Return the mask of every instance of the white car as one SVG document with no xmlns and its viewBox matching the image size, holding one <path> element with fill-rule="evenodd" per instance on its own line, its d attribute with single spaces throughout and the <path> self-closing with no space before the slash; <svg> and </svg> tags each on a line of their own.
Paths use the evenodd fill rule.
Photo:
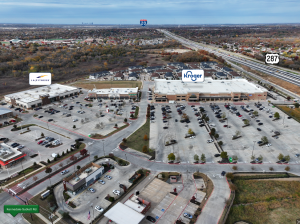
<svg viewBox="0 0 300 224">
<path fill-rule="evenodd" d="M 103 177 L 109 180 L 113 179 L 112 178 L 111 176 L 107 175 L 106 175 Z"/>
<path fill-rule="evenodd" d="M 116 190 L 111 191 L 116 195 L 120 196 L 118 195 L 120 195 L 120 191 Z"/>
<path fill-rule="evenodd" d="M 92 194 L 93 193 L 96 191 L 92 188 L 88 188 L 88 192 L 89 190 Z"/>
<path fill-rule="evenodd" d="M 265 145 L 268 147 L 273 145 L 270 144 L 272 143 L 269 143 Z"/>
<path fill-rule="evenodd" d="M 105 184 L 105 181 L 101 180 L 97 181 L 103 185 Z"/>
<path fill-rule="evenodd" d="M 191 136 L 190 139 L 194 139 L 195 137 L 196 136 Z"/>
<path fill-rule="evenodd" d="M 99 206 L 95 206 L 95 210 L 97 210 L 99 212 L 103 212 L 105 210 Z"/>
<path fill-rule="evenodd" d="M 211 139 L 207 140 L 207 143 L 212 143 L 213 141 L 214 140 Z"/>
<path fill-rule="evenodd" d="M 21 145 L 16 148 L 21 149 L 25 147 L 24 145 Z"/>
<path fill-rule="evenodd" d="M 69 172 L 68 170 L 65 170 L 61 172 L 61 175 L 63 175 Z"/>
<path fill-rule="evenodd" d="M 73 122 L 79 121 L 78 120 L 78 119 L 74 119 Z"/>
</svg>

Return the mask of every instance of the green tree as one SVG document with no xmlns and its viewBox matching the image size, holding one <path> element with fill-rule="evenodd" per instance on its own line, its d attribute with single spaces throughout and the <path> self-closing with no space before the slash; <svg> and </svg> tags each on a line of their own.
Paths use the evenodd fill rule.
<svg viewBox="0 0 300 224">
<path fill-rule="evenodd" d="M 224 151 L 220 153 L 222 154 L 220 155 L 222 159 L 227 159 L 228 157 L 227 152 Z"/>
<path fill-rule="evenodd" d="M 204 108 L 200 108 L 200 112 L 204 112 L 205 111 Z"/>
<path fill-rule="evenodd" d="M 253 115 L 258 116 L 258 111 L 253 111 Z"/>
<path fill-rule="evenodd" d="M 222 113 L 222 117 L 221 115 L 222 119 L 224 119 L 226 118 L 226 114 L 224 113 Z"/>
<path fill-rule="evenodd" d="M 191 130 L 193 129 L 188 129 L 188 134 L 193 135 L 195 133 Z"/>
<path fill-rule="evenodd" d="M 209 117 L 205 117 L 205 121 L 208 122 L 209 121 Z"/>
<path fill-rule="evenodd" d="M 233 158 L 232 159 L 235 161 L 239 160 L 237 159 L 239 158 L 235 155 L 231 157 Z"/>
<path fill-rule="evenodd" d="M 213 135 L 214 136 L 216 132 L 216 130 L 217 129 L 213 128 L 211 130 L 211 135 Z"/>
<path fill-rule="evenodd" d="M 291 156 L 287 155 L 283 157 L 285 158 L 284 159 L 289 162 L 290 161 L 290 157 Z"/>
<path fill-rule="evenodd" d="M 263 156 L 261 154 L 258 158 L 259 161 L 263 161 Z"/>
<path fill-rule="evenodd" d="M 218 142 L 219 146 L 222 146 L 224 144 L 222 143 L 224 142 L 220 141 Z"/>
<path fill-rule="evenodd" d="M 76 125 L 73 125 L 73 129 L 77 128 L 76 127 Z"/>
<path fill-rule="evenodd" d="M 205 154 L 202 154 L 201 156 L 201 160 L 202 162 L 206 162 L 206 159 Z"/>
<path fill-rule="evenodd" d="M 282 160 L 284 158 L 283 154 L 280 153 L 277 158 L 280 160 Z"/>
<path fill-rule="evenodd" d="M 263 136 L 261 139 L 262 142 L 266 144 L 267 142 L 268 144 L 268 140 L 266 136 Z"/>
<path fill-rule="evenodd" d="M 78 165 L 77 168 L 77 170 L 80 170 L 81 168 L 82 167 Z"/>
<path fill-rule="evenodd" d="M 203 114 L 201 118 L 201 119 L 205 119 L 207 115 L 205 114 Z"/>
<path fill-rule="evenodd" d="M 298 103 L 296 103 L 294 104 L 295 108 L 299 108 L 300 104 Z"/>
<path fill-rule="evenodd" d="M 125 117 L 124 122 L 127 122 L 127 118 L 126 119 Z"/>
<path fill-rule="evenodd" d="M 240 136 L 241 132 L 237 130 L 235 133 L 236 138 L 237 137 Z"/>
<path fill-rule="evenodd" d="M 94 160 L 97 160 L 98 158 L 98 156 L 96 154 L 94 157 Z"/>
<path fill-rule="evenodd" d="M 251 160 L 254 160 L 255 159 L 255 155 L 252 155 L 251 158 Z"/>
<path fill-rule="evenodd" d="M 41 133 L 41 137 L 44 137 L 44 133 Z"/>
<path fill-rule="evenodd" d="M 168 160 L 170 161 L 174 161 L 176 157 L 175 157 L 174 153 L 170 153 L 168 156 Z"/>
<path fill-rule="evenodd" d="M 244 122 L 245 125 L 249 125 L 249 120 L 245 119 Z"/>
<path fill-rule="evenodd" d="M 214 136 L 217 140 L 219 138 L 219 134 L 216 133 Z"/>
<path fill-rule="evenodd" d="M 194 156 L 194 160 L 197 161 L 199 161 L 199 157 L 196 153 Z"/>
<path fill-rule="evenodd" d="M 275 112 L 274 117 L 274 118 L 279 119 L 280 118 L 280 114 L 277 112 Z"/>
<path fill-rule="evenodd" d="M 50 163 L 50 160 L 48 158 L 47 163 Z"/>
</svg>

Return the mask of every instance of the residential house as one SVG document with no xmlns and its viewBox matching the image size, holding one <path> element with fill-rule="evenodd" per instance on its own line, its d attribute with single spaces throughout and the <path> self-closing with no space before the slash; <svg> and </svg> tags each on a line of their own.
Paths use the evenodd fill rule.
<svg viewBox="0 0 300 224">
<path fill-rule="evenodd" d="M 120 72 L 118 72 L 113 78 L 113 80 L 124 80 L 124 75 Z"/>
<path fill-rule="evenodd" d="M 139 75 L 136 73 L 130 73 L 128 76 L 128 80 L 134 80 L 134 81 L 138 79 L 139 79 Z"/>
<path fill-rule="evenodd" d="M 164 74 L 164 78 L 168 80 L 174 80 L 174 76 L 173 76 L 172 72 L 168 72 Z"/>
<path fill-rule="evenodd" d="M 226 74 L 222 72 L 217 72 L 214 74 L 214 78 L 221 79 L 227 79 L 227 74 Z"/>
<path fill-rule="evenodd" d="M 228 73 L 228 78 L 235 79 L 243 78 L 239 75 L 241 74 L 236 73 L 238 72 L 233 71 Z"/>
<path fill-rule="evenodd" d="M 160 75 L 157 73 L 152 73 L 152 74 L 150 78 L 152 81 L 156 79 L 160 79 Z"/>
</svg>

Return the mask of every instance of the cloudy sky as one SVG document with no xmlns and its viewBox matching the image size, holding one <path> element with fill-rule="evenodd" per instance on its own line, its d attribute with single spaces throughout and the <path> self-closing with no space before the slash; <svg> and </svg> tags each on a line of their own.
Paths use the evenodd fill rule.
<svg viewBox="0 0 300 224">
<path fill-rule="evenodd" d="M 127 0 L 30 0 L 0 0 L 0 23 L 37 23 L 60 24 L 77 24 L 93 22 L 95 24 L 139 24 L 139 19 L 147 19 L 149 24 L 236 24 L 259 23 L 300 23 L 300 0 L 149 0 L 147 1 Z"/>
</svg>

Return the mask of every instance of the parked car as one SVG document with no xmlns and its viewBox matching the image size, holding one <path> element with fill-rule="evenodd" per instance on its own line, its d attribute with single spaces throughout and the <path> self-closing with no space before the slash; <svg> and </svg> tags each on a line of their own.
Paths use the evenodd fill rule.
<svg viewBox="0 0 300 224">
<path fill-rule="evenodd" d="M 214 140 L 211 139 L 207 140 L 207 143 L 212 143 L 213 141 Z"/>
<path fill-rule="evenodd" d="M 112 192 L 116 195 L 120 196 L 118 195 L 120 195 L 120 191 L 118 190 L 113 190 Z"/>
<path fill-rule="evenodd" d="M 163 126 L 163 129 L 167 129 L 169 128 L 165 126 L 164 128 Z"/>
<path fill-rule="evenodd" d="M 156 219 L 150 216 L 147 216 L 146 219 L 151 222 L 154 223 L 156 222 Z"/>
<path fill-rule="evenodd" d="M 184 213 L 183 216 L 187 218 L 192 219 L 194 217 L 188 213 Z"/>
<path fill-rule="evenodd" d="M 38 118 L 43 118 L 43 116 L 39 116 Z"/>
<path fill-rule="evenodd" d="M 88 188 L 88 192 L 89 190 L 92 194 L 93 193 L 96 191 L 92 188 Z"/>
<path fill-rule="evenodd" d="M 105 184 L 105 181 L 104 181 L 100 179 L 98 182 L 103 185 Z"/>
<path fill-rule="evenodd" d="M 221 173 L 222 176 L 225 176 L 226 174 L 225 170 L 224 172 L 223 170 Z"/>
<path fill-rule="evenodd" d="M 23 149 L 25 146 L 24 145 L 20 145 L 19 144 L 18 149 Z"/>
<path fill-rule="evenodd" d="M 258 125 L 263 125 L 263 123 L 258 123 Z"/>
<path fill-rule="evenodd" d="M 97 210 L 99 212 L 103 212 L 104 210 L 104 209 L 97 205 L 96 207 L 95 205 L 95 210 Z"/>
<path fill-rule="evenodd" d="M 46 144 L 45 146 L 46 148 L 52 145 L 50 144 Z"/>
<path fill-rule="evenodd" d="M 220 157 L 220 154 L 215 154 L 214 157 Z"/>
<path fill-rule="evenodd" d="M 48 119 L 48 123 L 49 122 L 53 121 L 53 119 Z"/>
<path fill-rule="evenodd" d="M 268 147 L 273 145 L 270 144 L 272 143 L 269 143 L 265 145 Z"/>
<path fill-rule="evenodd" d="M 62 171 L 61 174 L 62 175 L 63 175 L 69 172 L 69 170 L 65 169 L 67 170 Z"/>
<path fill-rule="evenodd" d="M 113 179 L 112 178 L 111 176 L 107 175 L 106 175 L 103 177 L 109 180 Z"/>
<path fill-rule="evenodd" d="M 73 119 L 73 123 L 74 122 L 78 121 L 78 119 Z"/>
<path fill-rule="evenodd" d="M 83 138 L 79 138 L 75 140 L 75 142 L 78 141 L 84 141 L 84 139 Z"/>
<path fill-rule="evenodd" d="M 38 145 L 42 144 L 44 140 L 42 140 L 37 143 Z"/>
</svg>

